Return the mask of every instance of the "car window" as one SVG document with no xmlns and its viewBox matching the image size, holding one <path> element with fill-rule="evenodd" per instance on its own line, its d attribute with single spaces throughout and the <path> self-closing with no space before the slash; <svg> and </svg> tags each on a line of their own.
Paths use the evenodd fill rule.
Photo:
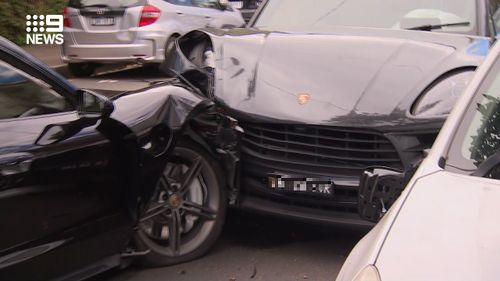
<svg viewBox="0 0 500 281">
<path fill-rule="evenodd" d="M 94 6 L 102 6 L 102 5 L 110 7 L 131 7 L 144 5 L 146 2 L 146 0 L 70 0 L 68 4 L 68 6 L 76 8 L 80 8 Z"/>
<path fill-rule="evenodd" d="M 192 0 L 194 5 L 194 6 L 204 8 L 217 8 L 218 6 L 219 5 L 217 0 Z"/>
<path fill-rule="evenodd" d="M 434 31 L 469 33 L 476 32 L 476 1 L 466 0 L 421 0 L 417 1 L 413 0 L 317 0 L 313 1 L 295 0 L 275 0 L 268 1 L 253 26 L 261 29 L 274 30 L 299 28 L 304 29 L 322 29 L 335 26 L 346 26 L 380 28 L 405 29 L 419 26 L 467 22 L 470 24 L 445 27 Z"/>
<path fill-rule="evenodd" d="M 73 110 L 71 105 L 64 97 L 60 95 L 49 86 L 42 81 L 30 76 L 10 65 L 0 60 L 0 119 L 20 118 L 39 115 L 59 113 Z"/>
<path fill-rule="evenodd" d="M 449 154 L 449 159 L 446 164 L 453 168 L 470 173 L 476 170 L 480 164 L 500 150 L 500 63 L 498 59 L 494 66 L 484 80 L 475 97 L 452 143 Z M 489 176 L 493 178 L 500 179 L 500 169 Z"/>
<path fill-rule="evenodd" d="M 166 2 L 168 2 L 175 5 L 188 6 L 193 6 L 193 4 L 192 0 L 169 0 Z"/>
<path fill-rule="evenodd" d="M 493 14 L 493 19 L 495 27 L 495 30 L 498 35 L 500 32 L 500 9 L 497 8 L 495 11 L 494 16 Z"/>
</svg>

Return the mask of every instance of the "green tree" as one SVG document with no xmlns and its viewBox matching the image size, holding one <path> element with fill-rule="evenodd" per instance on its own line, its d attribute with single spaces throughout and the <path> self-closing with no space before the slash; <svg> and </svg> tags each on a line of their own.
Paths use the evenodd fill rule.
<svg viewBox="0 0 500 281">
<path fill-rule="evenodd" d="M 67 0 L 29 0 L 25 1 L 21 0 L 0 0 L 0 35 L 20 45 L 25 44 L 26 30 L 26 15 L 31 14 L 62 14 L 62 12 Z"/>
<path fill-rule="evenodd" d="M 482 104 L 478 104 L 477 109 L 481 116 L 480 126 L 477 130 L 477 135 L 472 137 L 472 144 L 470 148 L 471 157 L 478 164 L 485 160 L 499 150 L 500 146 L 500 99 L 488 95 L 484 95 L 486 101 Z"/>
</svg>

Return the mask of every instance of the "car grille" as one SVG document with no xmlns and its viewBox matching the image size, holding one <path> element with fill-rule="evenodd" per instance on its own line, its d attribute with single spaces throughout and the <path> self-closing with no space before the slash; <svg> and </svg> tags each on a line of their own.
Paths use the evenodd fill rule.
<svg viewBox="0 0 500 281">
<path fill-rule="evenodd" d="M 282 163 L 284 168 L 289 167 L 300 167 L 299 170 L 321 175 L 360 175 L 360 171 L 369 166 L 380 165 L 396 168 L 402 167 L 398 153 L 390 141 L 380 133 L 363 130 L 320 126 L 298 125 L 264 124 L 253 124 L 245 123 L 241 125 L 245 131 L 243 135 L 243 152 L 264 162 L 268 161 Z"/>
<path fill-rule="evenodd" d="M 324 198 L 322 203 L 316 199 L 311 201 L 312 194 L 291 194 L 291 196 L 279 196 L 271 199 L 275 200 L 279 198 L 287 203 L 295 205 L 320 206 L 337 211 L 356 212 L 357 196 L 357 188 L 362 171 L 369 166 L 380 165 L 401 169 L 402 165 L 399 155 L 392 143 L 381 133 L 367 130 L 321 126 L 289 124 L 240 123 L 241 127 L 245 130 L 242 140 L 242 152 L 243 176 L 247 182 L 259 183 L 261 190 L 248 190 L 244 191 L 266 197 L 265 183 L 266 173 L 281 172 L 306 176 L 329 176 L 335 179 L 335 196 Z"/>
</svg>

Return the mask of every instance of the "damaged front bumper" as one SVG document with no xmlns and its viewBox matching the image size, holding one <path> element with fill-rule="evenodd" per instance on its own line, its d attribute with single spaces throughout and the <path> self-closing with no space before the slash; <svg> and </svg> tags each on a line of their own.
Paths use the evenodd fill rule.
<svg viewBox="0 0 500 281">
<path fill-rule="evenodd" d="M 358 211 L 361 218 L 368 221 L 377 222 L 380 220 L 401 194 L 407 184 L 415 172 L 416 168 L 407 171 L 403 171 L 382 167 L 373 167 L 365 170 L 360 180 L 358 200 Z"/>
</svg>

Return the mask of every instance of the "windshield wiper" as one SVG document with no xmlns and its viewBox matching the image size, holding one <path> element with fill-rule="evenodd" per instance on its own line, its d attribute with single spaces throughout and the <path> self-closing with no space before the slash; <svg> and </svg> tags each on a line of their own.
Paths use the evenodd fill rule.
<svg viewBox="0 0 500 281">
<path fill-rule="evenodd" d="M 432 25 L 430 24 L 417 26 L 415 27 L 407 28 L 407 30 L 414 30 L 431 31 L 436 29 L 440 29 L 444 27 L 457 26 L 468 26 L 472 23 L 468 22 L 455 22 L 457 23 L 452 23 L 440 24 Z"/>
</svg>

